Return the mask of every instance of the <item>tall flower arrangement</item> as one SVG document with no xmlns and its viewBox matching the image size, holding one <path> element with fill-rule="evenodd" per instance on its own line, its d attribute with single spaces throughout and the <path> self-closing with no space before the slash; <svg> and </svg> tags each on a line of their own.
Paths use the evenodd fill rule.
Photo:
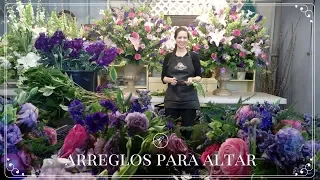
<svg viewBox="0 0 320 180">
<path fill-rule="evenodd" d="M 253 70 L 260 66 L 268 64 L 267 60 L 268 56 L 267 53 L 269 46 L 269 42 L 267 33 L 267 29 L 263 26 L 266 19 L 262 15 L 256 14 L 251 18 L 252 12 L 244 12 L 242 9 L 243 5 L 241 2 L 229 4 L 225 2 L 214 6 L 208 11 L 197 17 L 198 25 L 194 30 L 196 32 L 191 35 L 198 37 L 197 49 L 200 55 L 201 63 L 205 70 L 205 71 L 209 71 L 216 67 L 225 67 L 234 70 L 248 71 Z"/>
<path fill-rule="evenodd" d="M 119 55 L 115 63 L 123 65 L 130 63 L 148 65 L 150 70 L 157 69 L 155 70 L 161 71 L 160 67 L 161 67 L 159 60 L 163 58 L 163 54 L 160 53 L 160 47 L 167 39 L 162 35 L 167 33 L 170 28 L 171 22 L 170 18 L 164 19 L 163 15 L 158 16 L 150 14 L 150 7 L 145 5 L 146 6 L 132 7 L 124 7 L 118 8 L 114 7 L 106 10 L 105 11 L 101 10 L 102 19 L 97 21 L 93 30 L 97 35 L 100 38 L 106 42 L 117 46 Z"/>
</svg>

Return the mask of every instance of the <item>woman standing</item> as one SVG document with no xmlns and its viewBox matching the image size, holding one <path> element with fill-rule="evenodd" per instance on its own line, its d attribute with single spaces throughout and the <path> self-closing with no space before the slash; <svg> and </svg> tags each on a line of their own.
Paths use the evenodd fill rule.
<svg viewBox="0 0 320 180">
<path fill-rule="evenodd" d="M 190 126 L 194 125 L 196 116 L 196 110 L 200 108 L 197 92 L 192 85 L 192 82 L 201 82 L 201 71 L 200 60 L 198 54 L 191 52 L 187 51 L 187 46 L 189 38 L 189 34 L 187 29 L 183 27 L 180 27 L 176 29 L 174 36 L 176 43 L 174 51 L 166 56 L 164 60 L 161 78 L 163 83 L 168 85 L 165 95 L 164 103 L 165 111 L 166 115 L 174 119 L 181 117 L 182 121 L 182 126 Z M 191 135 L 191 132 L 182 131 L 182 135 L 187 139 L 189 139 Z"/>
</svg>

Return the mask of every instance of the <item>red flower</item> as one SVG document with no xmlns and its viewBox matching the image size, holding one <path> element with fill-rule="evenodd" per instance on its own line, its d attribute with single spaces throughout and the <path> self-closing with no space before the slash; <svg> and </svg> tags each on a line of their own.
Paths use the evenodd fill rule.
<svg viewBox="0 0 320 180">
<path fill-rule="evenodd" d="M 220 145 L 221 144 L 214 144 L 206 148 L 204 152 L 202 154 L 200 158 L 201 162 L 204 164 L 208 158 L 212 158 L 211 157 L 214 153 L 219 151 Z M 207 167 L 206 163 L 205 166 Z"/>
<path fill-rule="evenodd" d="M 262 59 L 265 60 L 267 59 L 267 54 L 266 53 L 262 53 L 261 56 Z"/>
<path fill-rule="evenodd" d="M 88 138 L 88 136 L 86 130 L 82 125 L 78 124 L 76 124 L 69 132 L 64 141 L 64 143 L 62 147 L 58 153 L 58 156 L 62 158 L 65 158 L 72 154 L 75 149 L 78 148 L 80 149 L 84 147 L 87 142 Z"/>
<path fill-rule="evenodd" d="M 117 53 L 120 54 L 122 53 L 122 49 L 121 48 L 117 48 Z"/>
<path fill-rule="evenodd" d="M 120 19 L 117 23 L 117 25 L 122 25 L 123 23 L 122 19 L 121 21 Z"/>
<path fill-rule="evenodd" d="M 200 45 L 196 45 L 194 46 L 193 47 L 193 51 L 196 52 L 200 49 L 199 46 Z"/>
</svg>

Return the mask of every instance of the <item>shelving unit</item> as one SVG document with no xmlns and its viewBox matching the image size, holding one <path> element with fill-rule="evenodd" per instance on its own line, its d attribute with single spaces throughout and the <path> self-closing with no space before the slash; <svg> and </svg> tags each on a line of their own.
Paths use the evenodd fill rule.
<svg viewBox="0 0 320 180">
<path fill-rule="evenodd" d="M 148 80 L 149 82 L 148 76 L 149 72 L 148 70 L 148 66 L 146 65 L 144 65 L 140 73 L 140 79 L 136 81 L 136 86 L 134 86 L 138 89 L 148 89 Z M 124 66 L 115 65 L 111 65 L 116 69 L 118 76 L 117 82 L 119 83 L 118 86 L 122 89 L 126 87 L 123 77 L 124 73 Z M 98 85 L 99 85 L 110 82 L 111 81 L 109 76 L 107 74 L 103 74 L 99 76 L 98 77 Z"/>
<path fill-rule="evenodd" d="M 255 92 L 255 72 L 253 72 L 252 79 L 239 80 L 235 79 L 231 80 L 227 83 L 227 88 L 235 92 Z M 158 92 L 165 91 L 167 87 L 167 84 L 163 84 L 160 76 L 156 76 L 158 77 L 149 77 L 148 84 L 148 89 L 152 92 Z M 218 81 L 214 78 L 202 78 L 201 83 L 203 85 L 205 92 L 209 92 L 207 93 L 213 92 L 216 88 L 217 90 Z"/>
</svg>

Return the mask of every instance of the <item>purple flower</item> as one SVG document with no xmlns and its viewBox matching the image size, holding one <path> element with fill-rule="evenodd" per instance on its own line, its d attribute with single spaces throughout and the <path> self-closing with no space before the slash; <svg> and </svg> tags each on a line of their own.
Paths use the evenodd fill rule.
<svg viewBox="0 0 320 180">
<path fill-rule="evenodd" d="M 49 43 L 52 47 L 56 45 L 60 45 L 61 44 L 64 39 L 65 41 L 65 37 L 63 33 L 63 32 L 58 30 L 58 32 L 57 30 L 49 40 Z"/>
<path fill-rule="evenodd" d="M 107 164 L 106 168 L 108 171 L 108 175 L 111 175 L 119 169 L 121 162 L 117 163 L 117 161 L 121 161 L 119 160 L 121 159 L 116 156 L 115 155 L 118 155 L 120 154 L 120 148 L 119 150 L 120 144 L 120 135 L 118 132 L 113 136 L 109 140 L 105 145 L 103 150 L 103 154 L 105 154 L 108 158 L 112 155 L 113 155 L 112 157 L 110 160 L 111 163 L 107 162 L 103 164 Z"/>
<path fill-rule="evenodd" d="M 230 15 L 236 12 L 237 6 L 235 5 L 234 4 L 229 12 Z"/>
<path fill-rule="evenodd" d="M 301 147 L 301 152 L 304 158 L 312 158 L 314 153 L 315 154 L 317 154 L 315 153 L 320 151 L 320 143 L 315 142 L 314 140 L 311 140 L 303 144 L 302 149 Z M 315 146 L 315 152 L 312 151 L 313 143 Z"/>
<path fill-rule="evenodd" d="M 99 57 L 101 52 L 103 51 L 105 46 L 103 42 L 101 41 L 96 41 L 95 43 L 89 44 L 89 46 L 84 49 L 87 51 L 91 56 L 92 54 L 92 58 L 89 60 L 94 61 L 98 60 Z"/>
<path fill-rule="evenodd" d="M 24 126 L 32 129 L 35 128 L 37 122 L 38 116 L 38 108 L 33 105 L 34 104 L 28 103 L 26 103 L 22 105 L 20 111 L 18 112 L 16 124 L 19 126 L 21 125 L 25 125 Z"/>
<path fill-rule="evenodd" d="M 77 123 L 78 124 L 84 125 L 83 124 L 83 119 L 85 107 L 82 103 L 82 102 L 76 99 L 77 100 L 73 100 L 68 107 L 68 111 L 71 116 Z"/>
<path fill-rule="evenodd" d="M 101 112 L 96 112 L 98 113 L 94 113 L 87 116 L 85 120 L 85 124 L 87 125 L 89 131 L 93 133 L 100 131 L 98 130 L 103 131 L 109 120 L 108 115 L 105 114 Z"/>
<path fill-rule="evenodd" d="M 272 161 L 281 168 L 284 169 L 292 169 L 293 166 L 299 161 L 300 157 L 300 150 L 304 142 L 303 138 L 300 132 L 300 131 L 297 130 L 293 128 L 284 128 L 279 130 L 279 131 L 275 136 L 275 142 L 266 149 L 262 157 Z"/>
<path fill-rule="evenodd" d="M 244 68 L 245 66 L 245 64 L 242 60 L 237 66 L 241 68 Z"/>
<path fill-rule="evenodd" d="M 115 112 L 117 109 L 114 104 L 113 102 L 108 99 L 104 99 L 106 100 L 101 100 L 100 103 L 100 105 L 107 109 L 108 110 L 112 110 L 110 111 Z"/>
<path fill-rule="evenodd" d="M 35 44 L 35 48 L 38 50 L 46 52 L 50 52 L 53 47 L 53 46 L 49 44 L 49 38 L 46 34 L 45 36 L 45 33 L 39 33 L 39 37 L 36 39 Z"/>
<path fill-rule="evenodd" d="M 6 145 L 7 149 L 7 153 L 15 153 L 17 152 L 17 148 L 16 146 L 21 140 L 22 142 L 22 136 L 21 132 L 19 128 L 16 124 L 12 124 L 6 125 L 2 122 L 0 122 L 0 146 L 1 144 L 0 153 L 1 151 L 0 155 L 2 155 L 5 147 L 5 141 L 4 137 L 5 129 L 7 132 L 7 143 Z M 7 126 L 7 129 L 4 127 Z"/>
<path fill-rule="evenodd" d="M 171 130 L 174 129 L 174 125 L 172 121 L 173 120 L 169 120 L 167 127 L 170 131 Z"/>
<path fill-rule="evenodd" d="M 146 116 L 145 114 L 137 112 L 132 112 L 134 113 L 129 113 L 125 119 L 128 130 L 131 135 L 143 132 L 146 132 L 149 126 L 149 121 Z"/>
<path fill-rule="evenodd" d="M 112 63 L 117 55 L 117 48 L 113 48 L 115 47 L 107 49 L 106 48 L 103 52 L 103 56 L 99 59 L 99 57 L 96 61 L 98 65 L 103 66 L 107 66 Z"/>
<path fill-rule="evenodd" d="M 220 73 L 223 74 L 226 72 L 226 68 L 220 68 Z"/>
<path fill-rule="evenodd" d="M 275 143 L 275 134 L 274 136 L 271 132 L 269 133 L 265 131 L 259 130 L 261 129 L 256 129 L 256 135 L 257 145 L 260 152 L 263 153 L 267 147 L 268 147 L 274 143 Z"/>
<path fill-rule="evenodd" d="M 261 15 L 260 14 L 255 22 L 256 23 L 258 23 L 262 20 L 263 16 Z"/>
<path fill-rule="evenodd" d="M 109 122 L 110 120 L 109 126 L 111 127 L 115 127 L 116 129 L 120 129 L 125 122 L 126 115 L 125 113 L 123 114 L 118 111 L 114 112 L 116 113 L 111 113 L 107 114 L 109 115 Z"/>
</svg>

